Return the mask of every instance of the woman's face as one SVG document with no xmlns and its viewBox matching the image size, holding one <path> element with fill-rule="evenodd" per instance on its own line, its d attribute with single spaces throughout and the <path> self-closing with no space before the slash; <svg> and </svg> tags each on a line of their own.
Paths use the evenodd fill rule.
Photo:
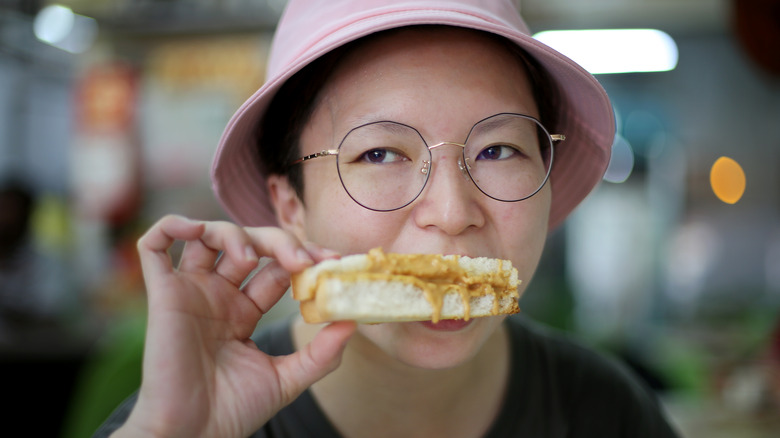
<svg viewBox="0 0 780 438">
<path fill-rule="evenodd" d="M 504 46 L 474 31 L 443 28 L 420 30 L 406 30 L 381 37 L 359 47 L 341 62 L 324 88 L 314 112 L 301 137 L 301 156 L 336 147 L 350 129 L 367 122 L 389 120 L 411 125 L 419 131 L 429 145 L 446 141 L 463 143 L 475 122 L 493 114 L 511 112 L 539 117 L 527 75 L 520 63 Z M 392 212 L 375 212 L 360 206 L 348 196 L 340 182 L 335 158 L 321 158 L 304 164 L 304 201 L 284 215 L 283 222 L 303 238 L 344 254 L 363 253 L 380 246 L 387 252 L 456 254 L 510 259 L 518 270 L 522 289 L 527 285 L 539 261 L 546 236 L 551 197 L 549 183 L 533 197 L 520 202 L 500 202 L 487 197 L 461 171 L 458 164 L 462 149 L 455 146 L 445 146 L 432 150 L 433 170 L 424 190 L 412 204 Z M 386 354 L 409 365 L 430 368 L 445 368 L 457 365 L 473 356 L 500 324 L 502 317 L 475 318 L 467 324 L 394 323 L 360 326 L 355 344 L 364 346 L 377 354 Z"/>
</svg>

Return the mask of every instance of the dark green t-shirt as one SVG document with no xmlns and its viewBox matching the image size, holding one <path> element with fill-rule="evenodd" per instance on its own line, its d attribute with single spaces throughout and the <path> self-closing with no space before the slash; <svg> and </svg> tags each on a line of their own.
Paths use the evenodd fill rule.
<svg viewBox="0 0 780 438">
<path fill-rule="evenodd" d="M 584 438 L 656 438 L 677 437 L 664 415 L 654 394 L 637 378 L 619 362 L 594 351 L 519 315 L 507 318 L 512 348 L 512 369 L 507 396 L 501 411 L 485 438 L 522 437 L 545 438 L 571 437 Z M 290 405 L 283 409 L 252 437 L 272 438 L 339 437 L 337 432 L 312 397 L 310 392 L 306 391 Z M 288 321 L 265 328 L 256 340 L 258 348 L 272 355 L 285 355 L 293 352 L 293 344 Z M 99 437 L 107 436 L 125 421 L 135 401 L 134 396 L 117 409 L 94 436 Z M 402 420 L 404 412 L 395 412 L 392 416 Z"/>
</svg>

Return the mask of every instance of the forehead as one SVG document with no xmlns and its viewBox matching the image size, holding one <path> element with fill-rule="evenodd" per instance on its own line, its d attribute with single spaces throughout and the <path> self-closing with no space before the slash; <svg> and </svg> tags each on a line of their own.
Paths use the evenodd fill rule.
<svg viewBox="0 0 780 438">
<path fill-rule="evenodd" d="M 474 30 L 444 26 L 418 26 L 387 31 L 365 38 L 352 45 L 339 60 L 321 91 L 321 98 L 318 103 L 337 107 L 341 101 L 351 98 L 367 101 L 366 90 L 371 93 L 370 97 L 397 101 L 403 99 L 411 106 L 427 105 L 432 109 L 438 105 L 446 107 L 447 100 L 458 106 L 481 104 L 488 107 L 491 98 L 502 103 L 501 111 L 514 111 L 538 117 L 532 85 L 520 50 L 500 37 Z M 372 121 L 369 113 L 366 120 L 356 120 L 355 123 Z M 480 119 L 496 112 L 480 114 Z M 437 96 L 431 90 L 441 92 Z M 506 108 L 512 104 L 516 108 Z"/>
</svg>

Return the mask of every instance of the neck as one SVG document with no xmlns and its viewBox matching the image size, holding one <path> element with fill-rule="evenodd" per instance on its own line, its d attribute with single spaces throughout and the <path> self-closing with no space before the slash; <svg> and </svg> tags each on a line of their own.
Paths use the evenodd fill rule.
<svg viewBox="0 0 780 438">
<path fill-rule="evenodd" d="M 456 366 L 441 370 L 422 369 L 402 363 L 385 354 L 368 339 L 356 333 L 345 351 L 340 367 L 310 388 L 313 395 L 330 420 L 344 436 L 446 436 L 451 437 L 484 435 L 501 408 L 509 373 L 509 350 L 506 329 L 502 326 L 492 334 L 474 357 Z M 310 341 L 317 328 L 298 322 L 294 331 L 297 346 Z M 394 418 L 398 421 L 387 421 Z"/>
</svg>

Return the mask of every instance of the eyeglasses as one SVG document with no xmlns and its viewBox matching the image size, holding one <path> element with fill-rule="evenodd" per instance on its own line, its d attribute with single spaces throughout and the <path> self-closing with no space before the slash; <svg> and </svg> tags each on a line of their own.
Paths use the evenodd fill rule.
<svg viewBox="0 0 780 438">
<path fill-rule="evenodd" d="M 442 142 L 429 146 L 417 129 L 405 124 L 391 121 L 375 121 L 350 129 L 336 149 L 326 150 L 296 159 L 291 166 L 325 156 L 336 156 L 337 169 L 344 189 L 355 202 L 368 209 L 378 211 L 393 211 L 409 205 L 422 193 L 432 171 L 432 150 L 447 145 L 462 147 L 462 157 L 457 161 L 461 171 L 471 179 L 478 189 L 488 197 L 505 202 L 515 202 L 528 199 L 539 191 L 549 178 L 553 160 L 553 142 L 566 140 L 564 135 L 551 135 L 534 117 L 513 113 L 500 113 L 481 120 L 472 127 L 464 143 Z"/>
</svg>

